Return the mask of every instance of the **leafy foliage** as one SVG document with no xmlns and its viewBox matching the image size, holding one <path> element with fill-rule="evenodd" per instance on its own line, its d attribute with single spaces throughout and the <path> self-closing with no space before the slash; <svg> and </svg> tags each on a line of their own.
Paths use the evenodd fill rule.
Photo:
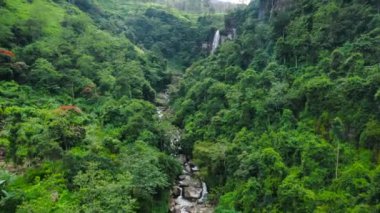
<svg viewBox="0 0 380 213">
<path fill-rule="evenodd" d="M 208 51 L 202 44 L 211 42 L 215 29 L 221 25 L 221 16 L 213 16 L 207 1 L 174 1 L 178 8 L 188 11 L 209 11 L 205 17 L 183 12 L 147 1 L 60 0 L 44 1 L 0 0 L 0 47 L 8 52 L 0 56 L 0 212 L 167 212 L 170 186 L 183 169 L 170 154 L 169 121 L 159 121 L 154 103 L 158 92 L 162 92 L 171 80 L 174 68 L 189 66 L 175 91 L 170 108 L 174 113 L 173 123 L 183 129 L 182 149 L 200 168 L 199 174 L 210 187 L 209 201 L 216 206 L 215 212 L 379 212 L 380 161 L 380 74 L 379 60 L 380 54 L 379 2 L 372 0 L 334 0 L 328 1 L 304 0 L 253 1 L 250 5 L 227 14 L 225 18 L 225 30 L 237 28 L 237 40 L 223 42 L 214 54 L 206 58 Z"/>
<path fill-rule="evenodd" d="M 157 92 L 162 90 L 169 81 L 171 76 L 162 57 L 138 47 L 125 37 L 102 29 L 94 17 L 99 16 L 103 17 L 102 8 L 90 1 L 44 1 L 40 0 L 26 1 L 16 1 L 0 2 L 1 19 L 0 46 L 13 51 L 17 57 L 11 58 L 0 57 L 0 151 L 1 155 L 0 196 L 0 212 L 128 212 L 149 212 L 157 210 L 153 206 L 167 206 L 170 184 L 181 171 L 176 160 L 166 154 L 168 151 L 163 144 L 168 143 L 164 127 L 160 126 L 153 103 Z"/>
<path fill-rule="evenodd" d="M 245 9 L 235 11 L 226 16 L 226 23 L 234 23 L 240 37 L 236 41 L 223 43 L 215 54 L 192 65 L 186 72 L 173 105 L 176 112 L 175 123 L 185 129 L 183 143 L 185 150 L 201 167 L 201 174 L 212 188 L 211 200 L 217 205 L 216 212 L 283 212 L 376 211 L 380 207 L 371 200 L 373 193 L 372 186 L 377 183 L 375 172 L 379 161 L 378 143 L 379 139 L 379 111 L 377 98 L 379 65 L 378 55 L 380 51 L 373 46 L 366 50 L 357 47 L 367 44 L 379 43 L 379 25 L 367 24 L 377 22 L 379 5 L 373 1 L 275 1 L 271 5 L 265 1 L 254 1 Z"/>
</svg>

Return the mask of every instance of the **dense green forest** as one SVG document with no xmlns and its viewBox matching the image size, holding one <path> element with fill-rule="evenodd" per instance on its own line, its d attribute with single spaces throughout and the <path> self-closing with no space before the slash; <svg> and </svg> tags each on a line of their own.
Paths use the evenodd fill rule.
<svg viewBox="0 0 380 213">
<path fill-rule="evenodd" d="M 209 185 L 208 203 L 219 213 L 250 212 L 380 212 L 380 2 L 376 0 L 255 0 L 245 7 L 240 6 L 225 14 L 212 10 L 210 1 L 58 0 L 0 0 L 0 212 L 167 212 L 170 207 L 171 189 L 183 169 L 173 154 L 169 132 L 175 126 L 182 129 L 181 152 L 193 160 L 200 170 L 198 176 Z M 170 87 L 170 116 L 163 121 L 157 113 L 157 97 Z M 214 54 L 210 54 L 210 47 L 217 29 L 224 35 L 236 29 L 237 39 L 223 40 Z"/>
<path fill-rule="evenodd" d="M 238 30 L 239 40 L 223 44 L 216 54 L 195 63 L 188 69 L 174 103 L 176 114 L 176 124 L 184 128 L 183 144 L 188 154 L 192 154 L 212 190 L 210 198 L 217 206 L 217 212 L 380 212 L 380 59 L 380 1 L 362 0 L 335 0 L 331 1 L 307 0 L 280 0 L 275 1 L 254 1 L 245 9 L 236 11 L 226 16 L 226 25 L 235 25 Z"/>
<path fill-rule="evenodd" d="M 48 0 L 1 0 L 0 5 L 0 46 L 2 51 L 11 50 L 13 54 L 0 54 L 0 148 L 1 158 L 0 183 L 0 212 L 167 212 L 170 186 L 181 170 L 180 164 L 169 154 L 168 137 L 165 133 L 166 124 L 161 123 L 156 114 L 155 102 L 156 94 L 165 88 L 170 81 L 173 72 L 170 64 L 174 64 L 173 51 L 181 52 L 185 61 L 201 57 L 201 53 L 192 55 L 194 49 L 202 37 L 207 37 L 213 22 L 223 23 L 220 18 L 205 17 L 198 20 L 207 23 L 201 27 L 196 16 L 188 17 L 175 10 L 166 11 L 159 5 L 146 6 L 135 12 L 135 8 L 126 7 L 111 11 L 112 1 L 95 2 L 84 0 L 69 1 L 61 0 L 52 1 Z M 177 47 L 174 39 L 190 38 L 190 33 L 193 40 L 185 40 L 183 46 Z M 168 28 L 172 32 L 170 39 L 163 38 Z M 149 33 L 149 41 L 144 34 L 144 27 Z M 159 52 L 166 45 L 167 54 Z M 152 38 L 158 43 L 152 48 Z M 148 40 L 136 39 L 143 36 Z M 178 67 L 184 66 L 180 60 Z M 123 17 L 123 13 L 130 15 Z"/>
<path fill-rule="evenodd" d="M 108 13 L 107 17 L 101 16 L 97 12 L 93 15 L 102 28 L 119 35 L 122 34 L 129 38 L 133 43 L 137 44 L 145 49 L 149 49 L 159 56 L 169 60 L 169 66 L 182 69 L 191 65 L 191 62 L 206 56 L 209 52 L 202 49 L 202 43 L 206 41 L 212 40 L 213 32 L 211 29 L 223 27 L 223 20 L 221 15 L 204 15 L 203 13 L 195 14 L 182 12 L 173 8 L 168 8 L 164 5 L 129 1 L 116 0 L 112 3 L 104 0 L 99 3 Z"/>
</svg>

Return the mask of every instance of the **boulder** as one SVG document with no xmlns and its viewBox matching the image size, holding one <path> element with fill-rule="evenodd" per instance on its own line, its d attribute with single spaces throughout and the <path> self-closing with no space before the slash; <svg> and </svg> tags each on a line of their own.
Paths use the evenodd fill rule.
<svg viewBox="0 0 380 213">
<path fill-rule="evenodd" d="M 176 213 L 196 213 L 195 208 L 193 207 L 188 206 L 184 207 L 178 206 L 178 205 L 173 209 L 175 210 L 171 212 Z"/>
<path fill-rule="evenodd" d="M 194 166 L 191 168 L 192 172 L 198 172 L 199 170 L 200 169 L 196 166 Z"/>
<path fill-rule="evenodd" d="M 180 181 L 179 182 L 180 187 L 189 187 L 189 186 L 197 188 L 202 188 L 202 184 L 200 180 L 195 178 L 190 177 L 192 176 L 186 175 L 184 179 Z"/>
<path fill-rule="evenodd" d="M 176 207 L 177 205 L 183 207 L 189 206 L 193 206 L 197 204 L 194 202 L 192 202 L 186 199 L 181 196 L 177 198 L 176 197 L 175 202 L 174 200 Z"/>
<path fill-rule="evenodd" d="M 185 155 L 181 154 L 178 156 L 178 160 L 179 160 L 181 164 L 185 164 L 187 161 L 187 157 Z"/>
<path fill-rule="evenodd" d="M 175 211 L 176 204 L 174 199 L 172 199 L 170 203 L 170 207 L 169 211 L 170 213 L 174 213 Z"/>
<path fill-rule="evenodd" d="M 196 213 L 195 207 L 193 206 L 191 207 L 187 206 L 189 207 L 185 207 L 183 210 L 188 213 Z"/>
<path fill-rule="evenodd" d="M 182 181 L 183 180 L 187 177 L 185 176 L 189 176 L 187 175 L 181 175 L 177 177 L 179 178 L 178 179 Z"/>
<path fill-rule="evenodd" d="M 182 191 L 180 187 L 176 186 L 174 188 L 173 186 L 172 192 L 172 196 L 175 198 L 179 197 L 181 195 L 181 191 Z"/>
<path fill-rule="evenodd" d="M 191 173 L 192 171 L 191 166 L 187 163 L 185 163 L 185 170 L 187 173 Z"/>
<path fill-rule="evenodd" d="M 174 208 L 174 209 L 173 213 L 181 213 L 182 211 L 181 212 L 182 207 L 180 205 L 176 205 Z"/>
<path fill-rule="evenodd" d="M 179 182 L 179 186 L 182 187 L 188 187 L 189 186 L 191 177 L 189 176 L 185 176 L 185 179 L 184 179 L 180 181 Z"/>
<path fill-rule="evenodd" d="M 189 200 L 193 200 L 194 201 L 200 198 L 202 193 L 202 188 L 200 188 L 189 186 L 191 187 L 184 187 L 184 198 Z"/>
</svg>

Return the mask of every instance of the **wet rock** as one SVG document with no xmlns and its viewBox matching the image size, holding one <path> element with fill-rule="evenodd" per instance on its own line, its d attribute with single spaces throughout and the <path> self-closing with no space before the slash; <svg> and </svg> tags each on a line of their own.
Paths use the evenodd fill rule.
<svg viewBox="0 0 380 213">
<path fill-rule="evenodd" d="M 191 167 L 190 165 L 186 163 L 185 166 L 185 168 L 186 172 L 191 173 L 192 172 Z"/>
<path fill-rule="evenodd" d="M 178 156 L 178 160 L 183 164 L 185 164 L 187 161 L 187 157 L 185 155 L 181 154 Z"/>
<path fill-rule="evenodd" d="M 190 200 L 196 200 L 200 198 L 202 193 L 202 188 L 198 188 L 190 186 L 191 187 L 184 187 L 184 198 Z"/>
<path fill-rule="evenodd" d="M 173 186 L 172 192 L 172 196 L 175 198 L 179 197 L 181 195 L 181 191 L 182 191 L 180 187 L 176 186 L 174 188 Z"/>
<path fill-rule="evenodd" d="M 181 187 L 185 187 L 189 186 L 191 179 L 192 178 L 188 175 L 183 175 L 185 176 L 183 180 L 179 181 L 179 186 Z"/>
<path fill-rule="evenodd" d="M 172 189 L 171 198 L 172 196 L 172 202 L 170 205 L 170 213 L 210 213 L 214 212 L 212 207 L 207 207 L 207 188 L 206 184 L 196 177 L 195 172 L 199 171 L 199 168 L 193 163 L 184 155 L 176 156 L 180 162 L 182 162 L 183 171 L 182 175 L 177 177 L 178 182 L 176 184 Z"/>
<path fill-rule="evenodd" d="M 186 212 L 191 213 L 195 213 L 196 212 L 194 206 L 190 207 L 185 207 L 183 210 Z"/>
<path fill-rule="evenodd" d="M 184 180 L 186 177 L 187 176 L 189 175 L 181 175 L 179 176 L 178 177 L 179 180 Z"/>
<path fill-rule="evenodd" d="M 173 198 L 170 202 L 170 207 L 169 212 L 171 212 L 171 213 L 175 212 L 175 208 L 176 204 L 174 199 Z"/>
<path fill-rule="evenodd" d="M 175 206 L 174 210 L 171 210 L 172 213 L 196 213 L 195 207 L 193 206 L 189 206 L 183 207 L 179 206 Z"/>
<path fill-rule="evenodd" d="M 186 175 L 184 179 L 181 181 L 179 181 L 179 182 L 180 187 L 189 187 L 189 186 L 197 188 L 202 188 L 202 185 L 201 180 L 200 182 L 197 178 L 193 178 L 189 175 Z"/>
<path fill-rule="evenodd" d="M 199 209 L 198 207 L 196 212 L 199 213 L 214 213 L 214 211 L 212 207 L 213 206 L 202 205 L 204 206 L 200 206 Z"/>
<path fill-rule="evenodd" d="M 174 211 L 172 212 L 177 213 L 181 213 L 181 208 L 183 208 L 179 205 L 177 205 L 174 207 Z"/>
<path fill-rule="evenodd" d="M 200 169 L 196 166 L 194 166 L 191 168 L 192 172 L 198 172 L 199 170 Z"/>
<path fill-rule="evenodd" d="M 181 196 L 180 196 L 176 199 L 175 200 L 175 205 L 177 205 L 183 207 L 189 206 L 193 206 L 196 204 L 192 202 L 189 202 L 191 201 L 185 199 Z"/>
</svg>

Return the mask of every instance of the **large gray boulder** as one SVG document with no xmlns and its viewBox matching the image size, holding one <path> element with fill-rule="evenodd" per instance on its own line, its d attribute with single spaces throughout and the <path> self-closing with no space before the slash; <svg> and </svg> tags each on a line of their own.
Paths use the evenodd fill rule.
<svg viewBox="0 0 380 213">
<path fill-rule="evenodd" d="M 181 181 L 185 179 L 187 177 L 185 176 L 190 176 L 188 175 L 181 175 L 177 177 L 179 178 L 178 179 Z"/>
<path fill-rule="evenodd" d="M 184 198 L 190 200 L 194 201 L 200 198 L 202 193 L 202 188 L 200 188 L 189 186 L 191 187 L 184 187 Z"/>
<path fill-rule="evenodd" d="M 202 188 L 202 184 L 200 180 L 196 178 L 192 178 L 190 175 L 186 175 L 183 180 L 179 181 L 180 188 L 181 187 L 189 187 Z"/>
</svg>

